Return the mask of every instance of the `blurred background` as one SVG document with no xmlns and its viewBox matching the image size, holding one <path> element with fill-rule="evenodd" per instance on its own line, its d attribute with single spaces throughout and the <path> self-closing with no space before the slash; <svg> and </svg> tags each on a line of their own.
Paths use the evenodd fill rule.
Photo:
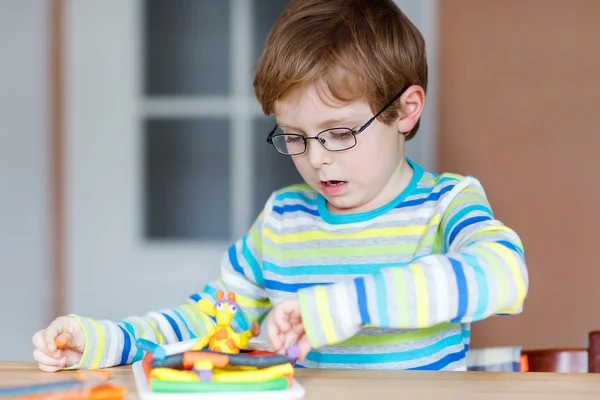
<svg viewBox="0 0 600 400">
<path fill-rule="evenodd" d="M 253 69 L 271 27 L 289 0 L 0 0 L 0 332 L 0 360 L 31 360 L 31 335 L 62 313 L 78 313 L 97 318 L 116 319 L 178 304 L 216 276 L 223 251 L 248 229 L 272 190 L 301 181 L 290 160 L 278 154 L 264 142 L 274 120 L 263 115 L 252 91 Z M 600 144 L 597 109 L 600 105 L 600 0 L 561 0 L 397 0 L 398 5 L 421 30 L 427 43 L 431 82 L 420 132 L 408 146 L 408 156 L 429 170 L 474 175 L 482 181 L 497 217 L 521 234 L 530 271 L 530 292 L 523 315 L 508 318 L 496 317 L 473 325 L 472 347 L 514 345 L 529 348 L 583 346 L 588 331 L 599 328 L 600 267 L 595 257 L 600 219 L 597 155 Z"/>
</svg>

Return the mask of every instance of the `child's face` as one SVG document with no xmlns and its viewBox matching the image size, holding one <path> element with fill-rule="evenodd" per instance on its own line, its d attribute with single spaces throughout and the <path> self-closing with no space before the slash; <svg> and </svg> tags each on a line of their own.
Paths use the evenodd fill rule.
<svg viewBox="0 0 600 400">
<path fill-rule="evenodd" d="M 325 197 L 330 211 L 336 213 L 351 213 L 368 211 L 384 205 L 395 198 L 409 182 L 413 171 L 404 159 L 404 136 L 402 132 L 409 132 L 416 122 L 412 123 L 399 116 L 398 121 L 388 126 L 376 120 L 361 133 L 356 136 L 357 142 L 356 146 L 350 149 L 336 152 L 327 150 L 316 140 L 309 140 L 305 154 L 292 157 L 296 167 L 306 183 Z M 357 101 L 333 106 L 323 102 L 314 86 L 309 86 L 292 92 L 276 103 L 276 114 L 278 125 L 283 131 L 313 137 L 325 129 L 346 127 L 356 130 L 374 116 L 366 101 Z"/>
</svg>

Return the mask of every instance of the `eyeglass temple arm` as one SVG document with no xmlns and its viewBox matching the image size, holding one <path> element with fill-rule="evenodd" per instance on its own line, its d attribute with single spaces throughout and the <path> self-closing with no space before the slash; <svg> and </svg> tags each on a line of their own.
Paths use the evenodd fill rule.
<svg viewBox="0 0 600 400">
<path fill-rule="evenodd" d="M 272 137 L 274 134 L 278 126 L 277 123 L 274 128 L 272 130 L 268 135 L 266 139 L 267 143 L 272 143 Z"/>
<path fill-rule="evenodd" d="M 379 116 L 389 107 L 396 101 L 400 98 L 405 91 L 406 90 L 402 90 L 390 101 L 375 115 L 364 125 L 356 132 L 360 133 L 370 126 L 371 123 Z"/>
</svg>

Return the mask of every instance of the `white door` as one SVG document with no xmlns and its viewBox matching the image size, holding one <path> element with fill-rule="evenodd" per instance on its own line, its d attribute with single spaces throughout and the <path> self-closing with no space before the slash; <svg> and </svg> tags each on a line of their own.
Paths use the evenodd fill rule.
<svg viewBox="0 0 600 400">
<path fill-rule="evenodd" d="M 268 31 L 287 4 L 288 0 L 101 0 L 68 0 L 65 7 L 66 161 L 66 257 L 68 276 L 67 311 L 99 318 L 113 319 L 146 312 L 151 309 L 177 305 L 217 276 L 222 254 L 231 243 L 246 232 L 272 190 L 301 180 L 289 159 L 276 153 L 263 141 L 273 121 L 262 115 L 252 91 L 252 72 Z M 432 167 L 432 141 L 425 138 L 409 147 L 410 156 L 425 167 Z M 433 26 L 424 16 L 433 15 L 409 2 L 407 12 Z M 427 115 L 422 130 L 434 125 Z"/>
</svg>

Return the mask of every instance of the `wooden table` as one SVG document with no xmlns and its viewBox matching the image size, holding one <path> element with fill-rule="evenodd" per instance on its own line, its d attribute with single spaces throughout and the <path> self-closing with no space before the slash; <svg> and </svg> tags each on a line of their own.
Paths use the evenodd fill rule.
<svg viewBox="0 0 600 400">
<path fill-rule="evenodd" d="M 372 371 L 298 370 L 297 377 L 307 392 L 305 399 L 366 399 L 371 400 L 394 399 L 401 400 L 430 399 L 459 400 L 468 399 L 600 399 L 600 374 L 553 374 L 529 373 L 460 372 Z M 39 371 L 34 363 L 0 362 L 0 387 L 73 379 L 73 372 L 46 373 Z M 131 398 L 137 399 L 135 385 L 131 368 L 127 366 L 111 369 L 114 383 L 124 384 L 132 395 Z"/>
</svg>

